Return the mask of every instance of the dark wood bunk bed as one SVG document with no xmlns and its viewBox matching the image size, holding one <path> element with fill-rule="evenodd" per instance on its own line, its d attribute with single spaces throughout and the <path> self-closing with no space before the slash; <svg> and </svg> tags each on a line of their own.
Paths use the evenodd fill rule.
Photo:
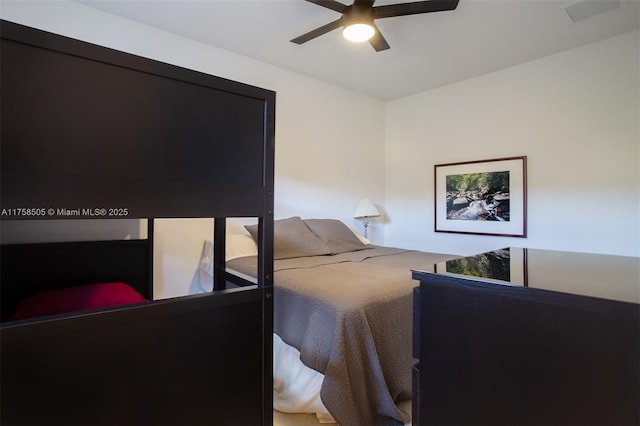
<svg viewBox="0 0 640 426">
<path fill-rule="evenodd" d="M 275 93 L 4 21 L 0 22 L 2 87 L 0 220 L 96 219 L 105 218 L 147 219 L 150 226 L 147 240 L 20 244 L 3 244 L 0 248 L 2 319 L 0 330 L 0 424 L 28 424 L 174 424 L 272 424 L 273 237 L 273 186 Z M 152 265 L 153 218 L 214 218 L 215 276 L 213 293 L 153 301 Z M 25 318 L 14 316 L 20 301 L 41 292 L 89 284 L 125 282 L 142 297 L 131 304 Z M 243 279 L 224 271 L 225 225 L 227 217 L 257 217 L 260 236 L 257 284 L 226 291 L 226 283 L 247 284 Z"/>
</svg>

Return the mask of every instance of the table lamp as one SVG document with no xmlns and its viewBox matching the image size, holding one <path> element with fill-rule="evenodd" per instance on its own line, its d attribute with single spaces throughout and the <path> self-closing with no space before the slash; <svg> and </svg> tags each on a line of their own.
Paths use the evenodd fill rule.
<svg viewBox="0 0 640 426">
<path fill-rule="evenodd" d="M 369 223 L 369 218 L 382 216 L 378 210 L 372 202 L 368 199 L 362 199 L 359 203 L 354 214 L 354 218 L 358 219 L 363 220 L 364 228 L 364 237 L 367 238 L 367 230 Z"/>
</svg>

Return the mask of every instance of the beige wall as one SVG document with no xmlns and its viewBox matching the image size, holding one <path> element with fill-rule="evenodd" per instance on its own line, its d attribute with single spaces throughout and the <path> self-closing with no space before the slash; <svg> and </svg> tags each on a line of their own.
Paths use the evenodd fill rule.
<svg viewBox="0 0 640 426">
<path fill-rule="evenodd" d="M 386 207 L 390 221 L 385 225 L 386 244 L 442 252 L 470 254 L 507 246 L 528 247 L 639 256 L 640 252 L 640 144 L 639 33 L 635 31 L 600 42 L 388 103 L 386 117 Z M 528 156 L 528 239 L 434 233 L 433 170 L 435 164 L 516 156 Z"/>
</svg>

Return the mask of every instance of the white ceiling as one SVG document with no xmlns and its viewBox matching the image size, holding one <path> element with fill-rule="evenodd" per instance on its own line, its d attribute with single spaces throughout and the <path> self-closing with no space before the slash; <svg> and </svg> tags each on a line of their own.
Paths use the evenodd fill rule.
<svg viewBox="0 0 640 426">
<path fill-rule="evenodd" d="M 453 11 L 380 19 L 375 22 L 391 46 L 389 50 L 376 53 L 368 43 L 354 44 L 343 39 L 340 30 L 335 30 L 303 45 L 296 45 L 288 40 L 341 17 L 337 12 L 300 0 L 77 0 L 86 5 L 290 70 L 385 101 L 424 91 L 433 88 L 532 60 L 639 28 L 640 16 L 640 0 L 621 0 L 621 7 L 575 23 L 569 17 L 564 8 L 576 0 L 460 0 L 458 7 Z M 407 0 L 378 0 L 375 5 L 401 3 Z M 584 0 L 606 2 L 613 0 Z"/>
</svg>

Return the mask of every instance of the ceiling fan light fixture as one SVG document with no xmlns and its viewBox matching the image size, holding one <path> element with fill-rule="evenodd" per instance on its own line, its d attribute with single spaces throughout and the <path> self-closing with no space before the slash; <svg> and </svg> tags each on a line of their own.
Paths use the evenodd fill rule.
<svg viewBox="0 0 640 426">
<path fill-rule="evenodd" d="M 375 33 L 375 29 L 371 25 L 364 23 L 355 23 L 345 27 L 343 31 L 343 36 L 348 40 L 354 42 L 363 42 L 369 40 Z"/>
<path fill-rule="evenodd" d="M 294 44 L 302 44 L 341 27 L 343 28 L 343 36 L 350 41 L 359 42 L 368 41 L 377 53 L 391 48 L 388 43 L 374 22 L 376 19 L 453 10 L 457 7 L 459 0 L 416 0 L 404 3 L 389 4 L 380 6 L 374 6 L 375 0 L 352 0 L 352 4 L 348 6 L 337 0 L 306 0 L 306 1 L 342 14 L 340 18 L 319 27 L 291 40 Z M 612 0 L 596 0 L 600 1 L 614 1 Z M 619 1 L 629 1 L 627 0 L 615 0 Z"/>
</svg>

